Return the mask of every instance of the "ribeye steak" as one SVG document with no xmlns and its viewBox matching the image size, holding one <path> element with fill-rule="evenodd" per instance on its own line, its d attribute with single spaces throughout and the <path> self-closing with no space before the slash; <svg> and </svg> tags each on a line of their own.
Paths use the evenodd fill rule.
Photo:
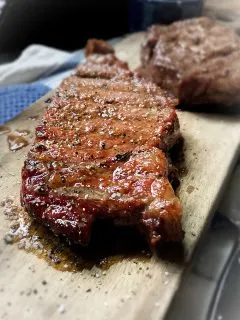
<svg viewBox="0 0 240 320">
<path fill-rule="evenodd" d="M 36 138 L 22 170 L 22 183 L 21 200 L 24 207 L 36 220 L 50 228 L 54 233 L 63 235 L 74 242 L 87 245 L 89 241 L 93 222 L 97 219 L 108 219 L 115 223 L 135 225 L 145 234 L 152 247 L 160 241 L 180 241 L 183 235 L 181 224 L 181 206 L 168 179 L 169 167 L 165 152 L 175 144 L 179 137 L 179 124 L 175 109 L 177 100 L 152 83 L 139 79 L 128 68 L 127 64 L 118 60 L 108 45 L 95 40 L 88 43 L 86 60 L 78 66 L 76 73 L 63 81 L 53 98 L 36 129 Z"/>
</svg>

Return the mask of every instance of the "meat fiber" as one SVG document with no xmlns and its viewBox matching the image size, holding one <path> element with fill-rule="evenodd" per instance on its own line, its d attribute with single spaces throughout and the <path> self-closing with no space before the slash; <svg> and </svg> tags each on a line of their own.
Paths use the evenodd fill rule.
<svg viewBox="0 0 240 320">
<path fill-rule="evenodd" d="M 90 56 L 79 66 L 75 74 L 62 82 L 36 130 L 36 138 L 22 170 L 22 181 L 21 202 L 28 213 L 41 223 L 49 227 L 54 233 L 63 235 L 73 242 L 86 246 L 89 242 L 93 222 L 98 219 L 106 219 L 118 224 L 136 225 L 144 234 L 153 248 L 160 241 L 181 241 L 183 234 L 181 224 L 181 206 L 168 179 L 169 167 L 165 152 L 175 144 L 179 137 L 179 124 L 175 109 L 177 100 L 152 83 L 140 80 L 129 70 L 127 64 L 118 60 L 107 48 L 105 43 L 103 50 L 100 43 L 95 40 L 89 42 L 86 51 Z"/>
<path fill-rule="evenodd" d="M 155 25 L 148 30 L 141 54 L 141 58 L 142 66 L 137 70 L 140 76 L 152 81 L 171 92 L 179 99 L 180 103 L 196 104 L 205 103 L 209 103 L 231 105 L 240 102 L 240 42 L 239 38 L 232 29 L 206 17 L 201 17 L 173 23 L 169 26 Z"/>
</svg>

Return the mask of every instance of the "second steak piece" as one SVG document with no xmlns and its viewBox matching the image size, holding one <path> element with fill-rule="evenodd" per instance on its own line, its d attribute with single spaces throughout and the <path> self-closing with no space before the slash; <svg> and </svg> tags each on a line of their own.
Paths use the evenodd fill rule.
<svg viewBox="0 0 240 320">
<path fill-rule="evenodd" d="M 153 81 L 160 86 L 174 93 L 182 103 L 196 104 L 205 103 L 216 103 L 229 105 L 240 102 L 240 42 L 239 38 L 231 28 L 222 25 L 206 17 L 202 17 L 173 23 L 169 26 L 155 25 L 150 28 L 147 33 L 145 42 L 142 48 L 141 57 L 142 67 L 138 69 L 139 74 L 145 78 Z"/>
<path fill-rule="evenodd" d="M 23 205 L 32 216 L 55 232 L 83 245 L 87 245 L 89 241 L 93 222 L 98 219 L 107 219 L 119 224 L 136 225 L 146 236 L 151 246 L 155 246 L 160 240 L 169 241 L 181 241 L 183 235 L 181 224 L 181 206 L 168 179 L 169 167 L 164 151 L 172 147 L 179 138 L 179 126 L 175 108 L 177 101 L 153 84 L 137 78 L 129 70 L 126 64 L 118 60 L 113 54 L 109 53 L 106 44 L 103 50 L 99 49 L 99 43 L 90 42 L 86 52 L 91 55 L 78 68 L 76 74 L 64 80 L 53 100 L 44 114 L 41 122 L 37 128 L 35 142 L 29 153 L 22 172 L 22 188 L 21 197 Z M 95 54 L 96 50 L 101 52 L 106 54 Z"/>
</svg>

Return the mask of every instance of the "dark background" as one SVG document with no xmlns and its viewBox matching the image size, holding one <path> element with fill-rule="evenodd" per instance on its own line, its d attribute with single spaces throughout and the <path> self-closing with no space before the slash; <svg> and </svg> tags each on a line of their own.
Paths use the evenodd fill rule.
<svg viewBox="0 0 240 320">
<path fill-rule="evenodd" d="M 180 1 L 174 0 L 170 1 L 166 0 L 157 1 L 141 0 L 35 0 L 5 0 L 7 2 L 0 15 L 0 64 L 4 60 L 10 60 L 20 52 L 30 44 L 43 44 L 66 50 L 72 50 L 82 48 L 88 39 L 93 37 L 107 39 L 120 36 L 132 31 L 144 30 L 153 23 L 162 23 L 167 24 L 180 19 L 196 16 L 202 13 L 203 0 Z"/>
<path fill-rule="evenodd" d="M 35 43 L 45 44 L 51 46 L 67 50 L 79 49 L 85 45 L 87 38 L 94 37 L 106 39 L 122 35 L 128 32 L 128 0 L 115 0 L 111 1 L 103 0 L 6 0 L 6 4 L 0 16 L 0 54 L 20 51 L 30 44 Z"/>
</svg>

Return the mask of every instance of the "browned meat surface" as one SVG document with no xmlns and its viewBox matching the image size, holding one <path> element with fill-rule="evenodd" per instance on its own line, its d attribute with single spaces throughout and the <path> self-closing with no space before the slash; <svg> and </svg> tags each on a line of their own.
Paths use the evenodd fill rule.
<svg viewBox="0 0 240 320">
<path fill-rule="evenodd" d="M 179 124 L 175 109 L 177 101 L 153 84 L 136 78 L 128 69 L 127 65 L 119 60 L 112 54 L 92 54 L 78 68 L 76 74 L 64 80 L 43 116 L 42 120 L 36 129 L 36 137 L 22 171 L 22 185 L 21 198 L 22 204 L 30 214 L 57 234 L 61 234 L 75 242 L 86 246 L 89 241 L 93 222 L 97 219 L 109 219 L 115 223 L 135 225 L 145 234 L 152 247 L 161 240 L 167 241 L 180 241 L 183 235 L 181 225 L 181 206 L 168 179 L 169 167 L 164 151 L 172 147 L 179 138 Z M 103 51 L 96 47 L 92 53 Z"/>
<path fill-rule="evenodd" d="M 114 52 L 113 48 L 106 42 L 102 40 L 96 39 L 92 39 L 88 40 L 85 50 L 85 55 L 88 56 L 92 54 L 98 53 L 99 54 L 113 54 Z"/>
<path fill-rule="evenodd" d="M 233 30 L 214 21 L 205 17 L 197 18 L 173 23 L 169 26 L 154 25 L 148 30 L 145 42 L 142 48 L 141 57 L 142 66 L 138 70 L 140 76 L 152 81 L 175 94 L 182 103 L 186 102 L 190 104 L 209 103 L 216 103 L 229 105 L 240 102 L 240 40 Z"/>
</svg>

